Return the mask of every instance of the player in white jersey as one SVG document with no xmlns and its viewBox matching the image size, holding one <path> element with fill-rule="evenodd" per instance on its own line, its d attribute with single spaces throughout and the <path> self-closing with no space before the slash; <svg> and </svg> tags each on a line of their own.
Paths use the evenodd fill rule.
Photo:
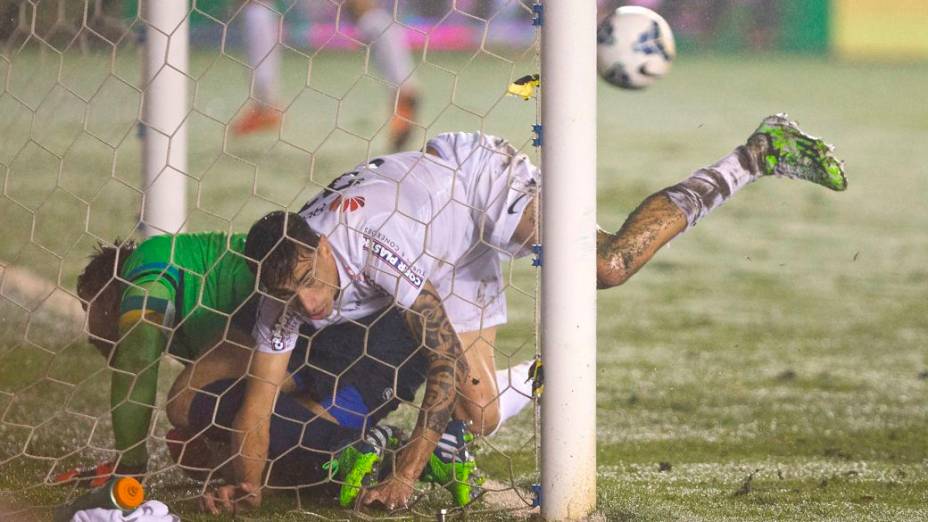
<svg viewBox="0 0 928 522">
<path fill-rule="evenodd" d="M 258 275 L 265 292 L 254 333 L 258 351 L 252 362 L 247 393 L 236 423 L 250 428 L 242 443 L 239 478 L 250 492 L 260 480 L 266 449 L 266 418 L 272 407 L 277 385 L 286 377 L 287 354 L 294 346 L 299 325 L 308 322 L 319 326 L 352 320 L 378 307 L 398 305 L 410 330 L 429 351 L 426 392 L 417 425 L 408 444 L 398 454 L 392 477 L 363 494 L 365 504 L 380 503 L 390 509 L 407 504 L 415 482 L 452 415 L 470 420 L 475 431 L 486 432 L 496 427 L 486 419 L 500 411 L 497 399 L 484 393 L 497 388 L 492 373 L 492 343 L 497 325 L 505 322 L 505 306 L 501 293 L 500 256 L 522 256 L 536 237 L 535 189 L 539 184 L 538 170 L 503 140 L 483 134 L 444 134 L 430 141 L 426 152 L 397 154 L 376 159 L 339 178 L 298 214 L 271 213 L 253 226 L 246 243 L 246 256 L 259 261 Z M 779 115 L 767 118 L 745 143 L 720 161 L 645 199 L 616 234 L 598 231 L 597 276 L 600 289 L 620 285 L 646 263 L 658 249 L 758 177 L 774 175 L 808 180 L 836 191 L 847 188 L 843 168 L 825 142 L 802 133 L 794 123 Z M 489 355 L 479 348 L 490 346 Z"/>
<path fill-rule="evenodd" d="M 389 124 L 389 137 L 392 150 L 401 150 L 410 136 L 419 100 L 418 89 L 413 75 L 414 65 L 402 28 L 394 19 L 390 12 L 379 5 L 378 0 L 345 0 L 343 6 L 336 6 L 337 12 L 347 14 L 355 23 L 358 30 L 358 38 L 370 48 L 373 63 L 389 85 L 396 89 L 395 110 Z M 280 125 L 283 114 L 278 97 L 281 62 L 281 24 L 284 15 L 274 7 L 279 3 L 272 0 L 249 0 L 242 9 L 245 33 L 244 38 L 249 64 L 253 71 L 253 102 L 233 124 L 232 129 L 236 135 L 276 129 Z M 298 3 L 309 16 L 309 1 L 303 0 Z"/>
<path fill-rule="evenodd" d="M 334 254 L 341 288 L 331 307 L 285 314 L 286 303 L 272 298 L 263 299 L 255 332 L 259 351 L 289 351 L 295 344 L 299 324 L 309 323 L 318 329 L 333 323 L 362 318 L 395 302 L 406 309 L 412 306 L 427 280 L 432 281 L 456 331 L 472 331 L 505 323 L 506 311 L 497 252 L 518 258 L 526 249 L 526 245 L 508 242 L 537 182 L 538 170 L 510 147 L 505 155 L 498 152 L 467 159 L 465 165 L 486 165 L 484 172 L 460 167 L 438 156 L 412 152 L 394 154 L 373 160 L 339 177 L 299 212 L 311 230 L 324 237 Z M 486 151 L 477 140 L 496 140 L 492 147 L 509 146 L 501 140 L 477 134 L 445 135 L 429 142 L 430 149 L 453 155 L 461 145 L 469 152 Z M 494 164 L 514 157 L 517 165 L 509 166 L 513 176 L 505 175 L 506 167 Z"/>
</svg>

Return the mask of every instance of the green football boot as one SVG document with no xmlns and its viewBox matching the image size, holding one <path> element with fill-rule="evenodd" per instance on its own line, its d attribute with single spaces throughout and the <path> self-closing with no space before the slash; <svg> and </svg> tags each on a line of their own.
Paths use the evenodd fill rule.
<svg viewBox="0 0 928 522">
<path fill-rule="evenodd" d="M 332 478 L 341 484 L 339 492 L 339 504 L 343 507 L 347 508 L 351 507 L 363 488 L 375 485 L 378 477 L 379 468 L 383 453 L 386 448 L 395 448 L 398 444 L 398 430 L 389 426 L 375 426 L 369 430 L 364 440 L 339 452 L 333 459 L 323 465 L 323 469 L 330 471 Z"/>
<path fill-rule="evenodd" d="M 478 497 L 483 480 L 479 475 L 473 455 L 467 450 L 467 443 L 473 440 L 473 435 L 467 432 L 465 424 L 460 421 L 452 421 L 447 427 L 420 478 L 424 482 L 440 485 L 449 491 L 458 506 L 466 506 Z"/>
<path fill-rule="evenodd" d="M 748 140 L 748 146 L 752 147 L 764 139 L 766 151 L 762 159 L 763 174 L 783 176 L 790 178 L 810 181 L 836 191 L 843 191 L 848 187 L 843 163 L 834 156 L 833 147 L 821 139 L 805 134 L 795 122 L 789 120 L 786 114 L 781 113 L 765 118 L 760 126 Z"/>
</svg>

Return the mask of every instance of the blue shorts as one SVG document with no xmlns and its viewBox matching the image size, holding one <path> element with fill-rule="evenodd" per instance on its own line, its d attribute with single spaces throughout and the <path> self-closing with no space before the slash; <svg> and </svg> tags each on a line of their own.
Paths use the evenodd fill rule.
<svg viewBox="0 0 928 522">
<path fill-rule="evenodd" d="M 418 388 L 425 382 L 428 363 L 427 352 L 410 333 L 400 312 L 394 307 L 354 322 L 332 325 L 316 332 L 306 325 L 290 358 L 288 369 L 299 391 L 306 394 L 329 411 L 343 427 L 365 430 L 399 407 L 400 401 L 412 401 Z"/>
</svg>

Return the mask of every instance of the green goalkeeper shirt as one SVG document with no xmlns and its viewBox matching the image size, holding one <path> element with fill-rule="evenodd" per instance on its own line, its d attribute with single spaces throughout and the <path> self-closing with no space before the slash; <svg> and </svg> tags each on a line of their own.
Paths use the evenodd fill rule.
<svg viewBox="0 0 928 522">
<path fill-rule="evenodd" d="M 157 395 L 158 365 L 165 349 L 187 365 L 223 339 L 231 317 L 252 294 L 255 287 L 255 279 L 243 257 L 245 234 L 196 233 L 152 237 L 140 244 L 124 263 L 120 271 L 120 280 L 127 284 L 119 308 L 119 341 L 110 362 L 112 369 L 111 402 L 116 449 L 120 451 L 119 466 L 128 469 L 143 468 L 147 462 L 146 442 Z"/>
<path fill-rule="evenodd" d="M 229 318 L 254 291 L 254 277 L 243 257 L 245 234 L 203 233 L 155 236 L 141 243 L 125 262 L 120 275 L 127 284 L 120 307 L 120 330 L 126 329 L 143 317 L 149 322 L 165 326 L 165 330 L 172 330 L 169 352 L 185 363 L 191 362 L 223 336 Z"/>
</svg>

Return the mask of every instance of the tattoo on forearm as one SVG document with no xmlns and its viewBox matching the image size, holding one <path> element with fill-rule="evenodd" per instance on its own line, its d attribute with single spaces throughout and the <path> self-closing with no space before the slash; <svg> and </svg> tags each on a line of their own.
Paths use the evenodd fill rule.
<svg viewBox="0 0 928 522">
<path fill-rule="evenodd" d="M 439 433 L 443 432 L 450 420 L 456 396 L 455 384 L 459 381 L 463 382 L 469 370 L 463 355 L 459 339 L 445 312 L 440 298 L 429 283 L 423 290 L 410 311 L 406 312 L 405 317 L 407 325 L 413 333 L 419 337 L 421 343 L 429 352 L 429 367 L 426 384 L 426 391 L 419 420 L 424 419 L 426 428 Z"/>
</svg>

